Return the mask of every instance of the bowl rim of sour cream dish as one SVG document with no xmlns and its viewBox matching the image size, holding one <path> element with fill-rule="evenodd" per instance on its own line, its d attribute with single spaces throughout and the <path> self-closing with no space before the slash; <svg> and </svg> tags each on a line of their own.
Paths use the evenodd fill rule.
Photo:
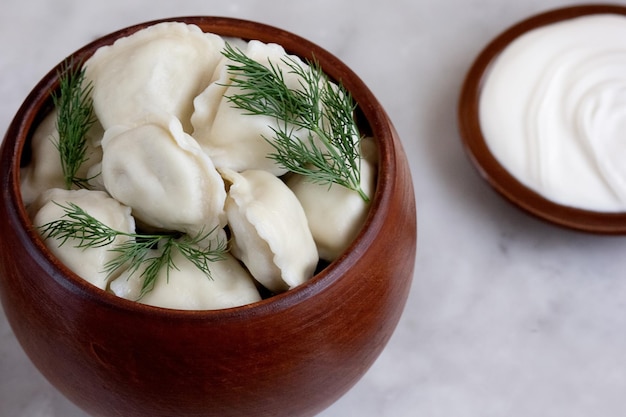
<svg viewBox="0 0 626 417">
<path fill-rule="evenodd" d="M 589 4 L 571 6 L 554 9 L 531 16 L 512 25 L 490 41 L 476 57 L 465 76 L 458 102 L 457 115 L 461 139 L 466 153 L 481 177 L 499 194 L 515 206 L 532 215 L 549 223 L 579 231 L 598 234 L 617 235 L 626 234 L 626 212 L 610 212 L 596 211 L 560 204 L 543 196 L 524 184 L 501 164 L 490 150 L 481 130 L 479 111 L 480 95 L 486 79 L 494 62 L 508 45 L 525 33 L 544 26 L 580 17 L 603 14 L 626 15 L 626 6 L 611 4 Z"/>
</svg>

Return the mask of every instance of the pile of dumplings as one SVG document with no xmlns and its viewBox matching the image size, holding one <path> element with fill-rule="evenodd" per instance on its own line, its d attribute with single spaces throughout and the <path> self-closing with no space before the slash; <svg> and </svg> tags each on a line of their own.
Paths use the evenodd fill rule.
<svg viewBox="0 0 626 417">
<path fill-rule="evenodd" d="M 197 26 L 178 22 L 168 22 L 150 26 L 100 49 L 84 63 L 86 80 L 92 83 L 93 106 L 97 121 L 87 135 L 89 159 L 81 166 L 80 177 L 91 178 L 89 189 L 65 189 L 61 164 L 55 144 L 58 140 L 55 110 L 48 115 L 37 128 L 32 138 L 32 159 L 22 170 L 22 197 L 35 226 L 39 227 L 62 217 L 65 213 L 59 205 L 76 204 L 89 214 L 113 229 L 132 234 L 138 230 L 173 231 L 194 235 L 204 230 L 218 230 L 216 238 L 229 239 L 229 249 L 224 260 L 211 263 L 211 280 L 181 254 L 173 253 L 174 269 L 161 271 L 153 289 L 140 298 L 142 279 L 139 273 L 119 270 L 114 275 L 106 275 L 104 265 L 116 255 L 109 249 L 129 238 L 121 236 L 113 243 L 102 247 L 78 248 L 69 241 L 62 245 L 52 237 L 45 240 L 47 247 L 69 268 L 91 284 L 124 298 L 159 307 L 194 310 L 221 309 L 257 302 L 265 294 L 280 293 L 308 281 L 322 262 L 332 262 L 347 248 L 364 223 L 369 206 L 357 193 L 342 187 L 315 184 L 298 175 L 289 173 L 267 155 L 274 150 L 263 137 L 271 138 L 276 121 L 269 117 L 244 114 L 227 100 L 232 76 L 225 68 L 229 61 L 221 54 L 227 41 L 258 62 L 284 67 L 285 50 L 279 45 L 225 38 L 201 31 Z M 374 193 L 377 159 L 376 148 L 371 137 L 362 139 L 361 187 L 370 197 Z M 297 80 L 285 68 L 286 82 L 297 84 Z M 307 64 L 292 56 L 301 66 Z"/>
</svg>

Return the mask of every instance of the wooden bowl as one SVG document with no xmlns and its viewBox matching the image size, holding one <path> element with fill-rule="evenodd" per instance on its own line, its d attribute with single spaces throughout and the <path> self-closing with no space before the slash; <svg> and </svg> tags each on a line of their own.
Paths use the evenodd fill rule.
<svg viewBox="0 0 626 417">
<path fill-rule="evenodd" d="M 28 218 L 20 196 L 20 165 L 29 159 L 29 142 L 34 128 L 51 107 L 50 92 L 58 87 L 57 68 L 52 69 L 30 93 L 9 127 L 1 147 L 0 172 L 2 198 L 0 204 L 0 297 L 9 321 L 20 344 L 41 373 L 68 398 L 93 416 L 313 416 L 334 402 L 357 382 L 385 347 L 402 313 L 412 279 L 416 249 L 416 219 L 413 188 L 407 160 L 396 132 L 383 108 L 362 81 L 338 59 L 305 39 L 279 29 L 254 22 L 215 17 L 188 17 L 171 19 L 198 25 L 203 31 L 282 44 L 288 52 L 307 58 L 315 57 L 332 78 L 342 81 L 358 103 L 360 115 L 377 140 L 380 155 L 377 188 L 364 229 L 346 252 L 307 283 L 285 293 L 248 306 L 214 311 L 184 311 L 156 308 L 118 298 L 93 287 L 67 269 L 47 251 Z M 105 36 L 73 53 L 76 63 L 87 58 L 98 48 L 156 22 L 146 22 Z"/>
<path fill-rule="evenodd" d="M 540 27 L 561 21 L 587 15 L 608 13 L 626 15 L 626 7 L 615 5 L 581 5 L 557 9 L 536 15 L 513 25 L 490 42 L 477 57 L 467 73 L 461 92 L 458 107 L 459 128 L 466 152 L 481 176 L 501 195 L 517 207 L 541 219 L 560 226 L 581 231 L 600 234 L 626 234 L 626 213 L 611 213 L 586 210 L 558 204 L 542 196 L 523 184 L 502 166 L 491 153 L 482 134 L 479 118 L 479 100 L 482 86 L 492 63 L 509 44 L 524 33 Z"/>
</svg>

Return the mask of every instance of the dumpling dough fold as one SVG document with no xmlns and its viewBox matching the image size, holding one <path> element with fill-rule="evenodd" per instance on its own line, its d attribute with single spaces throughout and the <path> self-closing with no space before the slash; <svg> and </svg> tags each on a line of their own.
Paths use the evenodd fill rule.
<svg viewBox="0 0 626 417">
<path fill-rule="evenodd" d="M 115 125 L 140 123 L 145 116 L 154 112 L 160 113 L 166 112 L 180 119 L 186 131 L 190 131 L 190 118 L 193 111 L 193 98 L 206 88 L 221 57 L 224 41 L 219 35 L 204 33 L 199 27 L 179 22 L 164 22 L 150 26 L 124 38 L 119 39 L 111 45 L 99 48 L 93 56 L 87 60 L 85 78 L 93 83 L 93 103 L 96 114 L 105 129 Z"/>
<path fill-rule="evenodd" d="M 173 117 L 155 117 L 149 123 L 128 129 L 123 126 L 116 126 L 106 131 L 102 141 L 103 155 L 101 173 L 104 185 L 111 196 L 132 208 L 134 217 L 143 224 L 157 229 L 176 230 L 193 235 L 210 230 L 217 226 L 221 229 L 225 224 L 224 204 L 226 196 L 223 180 L 208 157 L 203 152 L 195 140 L 183 131 L 179 121 Z"/>
<path fill-rule="evenodd" d="M 250 170 L 239 173 L 229 170 L 222 170 L 222 175 L 231 183 L 225 205 L 228 221 L 232 234 L 232 253 L 245 264 L 254 278 L 271 291 L 280 292 L 303 283 L 312 277 L 318 262 L 318 254 L 302 207 L 296 197 L 280 179 L 265 171 L 259 170 Z"/>
</svg>

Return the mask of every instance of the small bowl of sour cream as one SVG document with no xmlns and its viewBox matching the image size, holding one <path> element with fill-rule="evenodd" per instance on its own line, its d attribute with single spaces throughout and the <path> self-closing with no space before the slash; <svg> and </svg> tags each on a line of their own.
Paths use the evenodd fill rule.
<svg viewBox="0 0 626 417">
<path fill-rule="evenodd" d="M 460 132 L 468 155 L 484 179 L 499 193 L 518 207 L 540 218 L 558 225 L 587 232 L 607 234 L 621 234 L 626 232 L 626 146 L 623 133 L 626 122 L 626 7 L 613 5 L 583 5 L 553 10 L 531 17 L 512 26 L 489 43 L 476 58 L 466 76 L 460 97 L 458 112 Z"/>
</svg>

